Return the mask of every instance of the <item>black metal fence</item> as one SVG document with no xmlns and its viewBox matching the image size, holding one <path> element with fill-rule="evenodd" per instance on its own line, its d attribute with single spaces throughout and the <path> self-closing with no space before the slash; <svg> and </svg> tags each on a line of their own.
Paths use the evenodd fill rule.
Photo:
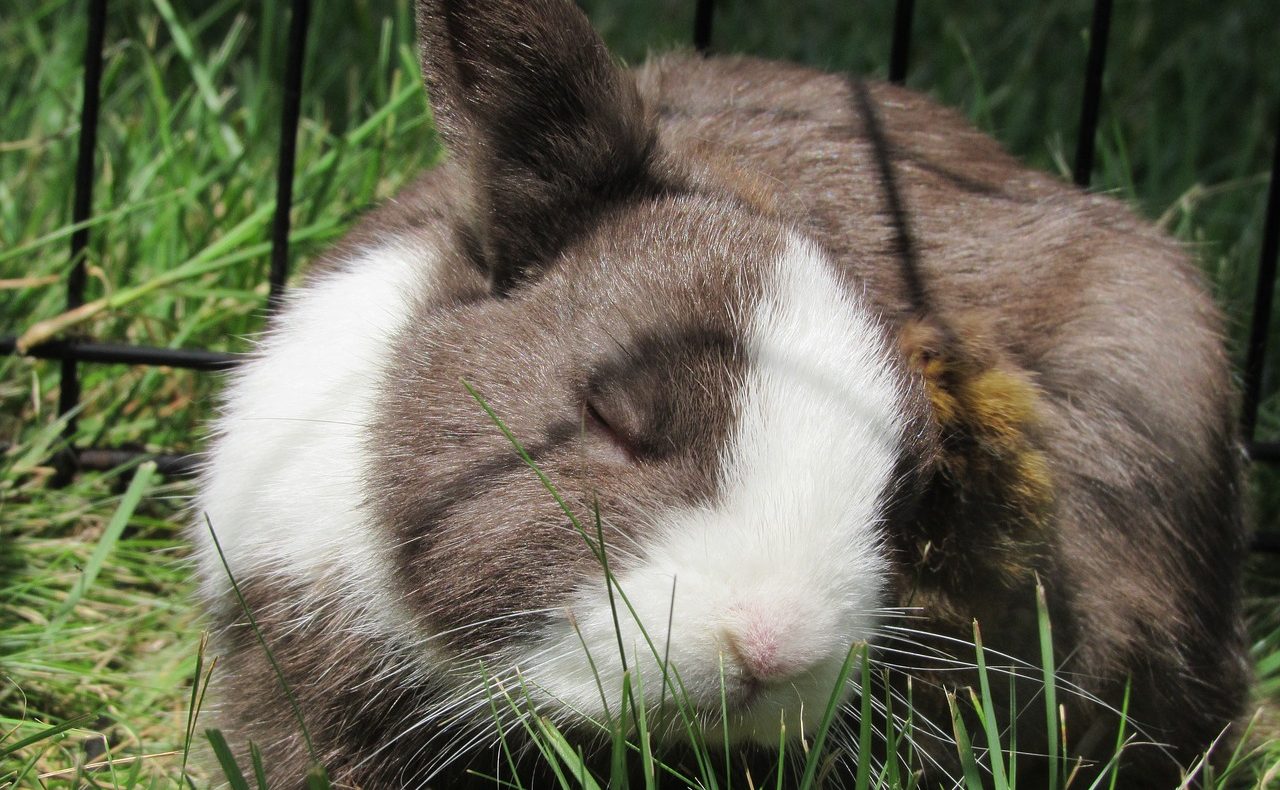
<svg viewBox="0 0 1280 790">
<path fill-rule="evenodd" d="M 169 349 L 68 338 L 43 343 L 24 351 L 31 357 L 60 360 L 59 414 L 68 417 L 65 432 L 68 445 L 57 460 L 61 480 L 81 469 L 106 469 L 137 458 L 139 451 L 74 446 L 76 410 L 80 402 L 80 365 L 104 363 L 174 367 L 202 371 L 226 370 L 237 364 L 237 355 L 194 349 Z M 1280 255 L 1280 118 L 1279 114 L 1261 252 L 1243 375 L 1242 434 L 1249 457 L 1256 462 L 1280 463 L 1280 442 L 1258 441 L 1256 434 L 1266 349 L 1273 307 L 1277 260 Z M 89 0 L 87 36 L 84 59 L 84 85 L 75 179 L 73 223 L 79 227 L 70 237 L 72 267 L 67 278 L 67 309 L 83 305 L 86 281 L 85 253 L 88 246 L 95 164 L 107 0 Z M 305 53 L 311 0 L 292 0 L 287 54 L 281 87 L 283 98 L 275 212 L 273 221 L 268 306 L 274 310 L 282 295 L 289 268 L 288 237 Z M 1073 174 L 1076 185 L 1087 188 L 1091 177 L 1113 1 L 1094 0 Z M 908 70 L 914 0 L 897 0 L 889 67 L 890 81 L 903 83 Z M 693 43 L 700 52 L 710 50 L 714 13 L 714 0 L 695 0 Z M 165 474 L 188 474 L 195 468 L 193 455 L 148 454 Z M 1257 535 L 1254 548 L 1280 553 L 1280 532 L 1268 532 Z M 0 354 L 16 354 L 16 336 L 0 337 Z"/>
</svg>

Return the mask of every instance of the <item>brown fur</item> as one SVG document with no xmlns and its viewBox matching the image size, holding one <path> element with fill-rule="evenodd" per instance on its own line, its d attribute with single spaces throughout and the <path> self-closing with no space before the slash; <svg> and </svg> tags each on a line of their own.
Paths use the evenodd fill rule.
<svg viewBox="0 0 1280 790">
<path fill-rule="evenodd" d="M 702 501 L 713 495 L 717 449 L 732 427 L 731 389 L 741 372 L 739 307 L 758 299 L 760 265 L 776 256 L 783 230 L 794 227 L 820 244 L 848 288 L 863 295 L 899 342 L 911 426 L 889 525 L 900 605 L 920 605 L 937 635 L 969 638 L 976 617 L 988 645 L 1038 664 L 1033 584 L 1046 586 L 1059 661 L 1070 679 L 1116 708 L 1132 681 L 1131 718 L 1170 749 L 1136 747 L 1127 752 L 1123 785 L 1165 787 L 1240 714 L 1248 682 L 1238 588 L 1244 537 L 1238 505 L 1239 463 L 1219 317 L 1186 253 L 1111 198 L 1090 195 L 1023 167 L 955 114 L 910 91 L 748 58 L 664 57 L 629 73 L 616 69 L 582 15 L 566 2 L 421 2 L 426 77 L 451 160 L 366 219 L 315 275 L 344 264 L 345 252 L 393 235 L 426 239 L 446 257 L 441 275 L 396 347 L 402 364 L 384 383 L 383 407 L 370 439 L 380 462 L 366 474 L 381 523 L 396 538 L 401 591 L 432 632 L 553 605 L 600 569 L 560 512 L 459 384 L 463 378 L 484 395 L 575 507 L 590 513 L 598 489 L 614 493 L 598 504 L 609 523 L 637 530 L 654 507 Z M 388 662 L 379 643 L 325 638 L 277 639 L 277 651 L 291 677 L 319 678 L 301 694 L 322 707 L 321 732 L 378 731 L 322 699 Z M 264 663 L 233 629 L 223 636 L 233 674 L 223 687 L 239 735 L 268 740 L 288 725 L 278 706 L 259 705 L 272 684 Z M 1066 698 L 1068 740 L 1075 756 L 1105 761 L 1116 718 L 1101 706 Z M 458 656 L 481 656 L 537 626 L 532 614 L 454 632 L 445 645 Z M 936 721 L 950 721 L 942 691 L 975 679 L 919 667 L 913 698 Z M 592 433 L 586 404 L 596 398 L 636 462 L 611 461 L 618 438 Z M 339 733 L 325 749 L 339 774 L 368 743 Z M 386 705 L 410 711 L 432 681 L 417 678 Z M 1044 711 L 1032 704 L 1018 746 L 1034 751 Z M 268 609 L 292 593 L 265 585 L 253 597 Z M 297 740 L 268 753 L 296 766 Z M 352 780 L 388 787 L 388 773 Z M 1028 780 L 1038 768 L 1019 758 Z"/>
</svg>

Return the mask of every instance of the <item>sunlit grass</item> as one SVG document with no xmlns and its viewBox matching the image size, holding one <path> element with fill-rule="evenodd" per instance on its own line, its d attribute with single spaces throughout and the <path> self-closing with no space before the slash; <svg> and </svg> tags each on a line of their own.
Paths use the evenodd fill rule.
<svg viewBox="0 0 1280 790">
<path fill-rule="evenodd" d="M 57 364 L 0 357 L 0 703 L 0 787 L 173 787 L 186 772 L 200 788 L 213 780 L 184 755 L 193 740 L 204 750 L 203 724 L 191 717 L 193 679 L 206 671 L 180 529 L 189 483 L 158 477 L 142 466 L 83 475 L 61 490 L 50 488 L 47 461 L 58 442 Z M 151 345 L 241 351 L 261 328 L 288 11 L 286 2 L 112 0 L 90 248 L 88 298 L 100 308 L 67 330 L 102 339 Z M 1274 47 L 1274 8 L 1265 0 L 1219 6 L 1182 1 L 1117 4 L 1095 187 L 1118 193 L 1193 247 L 1229 317 L 1232 347 L 1240 350 L 1253 290 L 1276 97 L 1280 96 L 1280 58 Z M 390 194 L 441 155 L 416 73 L 408 1 L 354 0 L 343 8 L 316 7 L 307 61 L 292 236 L 295 261 L 304 262 L 340 236 L 360 211 Z M 80 91 L 85 3 L 45 0 L 0 18 L 0 334 L 19 334 L 62 313 Z M 1083 0 L 1052 0 L 1031 13 L 1013 1 L 950 9 L 919 4 L 910 84 L 962 110 L 1033 166 L 1064 173 L 1073 147 L 1089 4 Z M 77 440 L 80 444 L 187 450 L 199 448 L 217 378 L 183 371 L 87 365 Z M 884 75 L 891 5 L 814 2 L 763 5 L 732 0 L 718 4 L 717 47 Z M 1280 731 L 1280 563 L 1258 558 L 1252 577 L 1250 608 L 1261 712 L 1231 774 L 1211 782 L 1246 787 L 1280 780 L 1280 747 L 1266 735 Z M 617 52 L 632 62 L 688 38 L 692 2 L 583 3 Z M 1280 524 L 1280 479 L 1258 471 L 1252 510 L 1271 529 Z M 573 744 L 537 720 L 530 722 L 573 787 L 580 785 Z M 1265 434 L 1280 433 L 1280 405 L 1272 373 L 1260 421 Z M 910 762 L 864 779 L 871 786 L 909 786 Z M 707 751 L 699 777 L 725 771 Z M 964 734 L 984 745 L 992 731 L 984 726 Z M 620 731 L 606 737 L 632 755 Z"/>
</svg>

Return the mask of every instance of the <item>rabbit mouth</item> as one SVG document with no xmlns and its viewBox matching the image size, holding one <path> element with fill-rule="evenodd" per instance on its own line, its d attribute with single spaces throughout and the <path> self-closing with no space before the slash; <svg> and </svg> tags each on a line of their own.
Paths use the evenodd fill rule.
<svg viewBox="0 0 1280 790">
<path fill-rule="evenodd" d="M 723 695 L 718 699 L 704 701 L 692 711 L 700 725 L 702 738 L 709 744 L 728 744 L 732 746 L 759 746 L 776 749 L 781 741 L 791 742 L 810 737 L 821 727 L 823 714 L 828 706 L 835 679 L 816 672 L 824 676 L 781 682 L 747 678 L 725 681 Z M 688 738 L 680 713 L 664 729 L 676 740 Z M 838 694 L 844 703 L 853 693 L 853 686 L 848 686 Z M 825 684 L 826 692 L 817 691 Z M 665 719 L 673 719 L 669 712 Z"/>
</svg>

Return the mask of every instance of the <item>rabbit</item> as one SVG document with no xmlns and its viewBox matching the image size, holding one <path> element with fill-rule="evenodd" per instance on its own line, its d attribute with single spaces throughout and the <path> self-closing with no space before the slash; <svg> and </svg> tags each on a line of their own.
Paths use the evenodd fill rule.
<svg viewBox="0 0 1280 790">
<path fill-rule="evenodd" d="M 228 385 L 201 473 L 191 533 L 218 664 L 212 680 L 214 720 L 240 755 L 256 743 L 273 786 L 299 786 L 314 759 L 340 787 L 448 787 L 483 774 L 547 770 L 520 736 L 519 711 L 544 715 L 595 759 L 602 726 L 621 711 L 624 673 L 660 754 L 677 755 L 690 734 L 757 760 L 818 730 L 830 699 L 840 707 L 828 741 L 835 773 L 886 760 L 890 729 L 912 740 L 920 785 L 951 787 L 962 781 L 951 703 L 980 743 L 965 688 L 978 688 L 975 639 L 981 637 L 1001 728 L 1016 725 L 1020 780 L 1043 787 L 1048 771 L 1040 612 L 1048 613 L 1067 767 L 1086 777 L 1107 769 L 1123 722 L 1133 741 L 1118 757 L 1123 787 L 1173 787 L 1207 749 L 1219 760 L 1235 737 L 1250 681 L 1241 611 L 1240 568 L 1248 541 L 1240 510 L 1241 460 L 1221 318 L 1185 250 L 1120 204 L 1024 167 L 956 114 L 905 88 L 746 57 L 657 56 L 630 71 L 616 64 L 582 12 L 568 0 L 420 0 L 417 11 L 423 73 L 448 159 L 369 215 L 313 266 Z M 875 752 L 856 754 L 864 666 L 874 687 Z"/>
</svg>

